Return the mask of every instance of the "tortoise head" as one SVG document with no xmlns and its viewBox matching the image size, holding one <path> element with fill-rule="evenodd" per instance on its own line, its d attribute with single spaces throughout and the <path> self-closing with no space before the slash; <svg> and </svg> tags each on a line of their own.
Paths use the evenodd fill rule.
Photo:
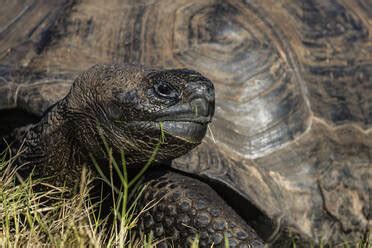
<svg viewBox="0 0 372 248">
<path fill-rule="evenodd" d="M 195 71 L 185 69 L 159 70 L 137 65 L 97 65 L 78 76 L 67 98 L 69 111 L 77 112 L 73 126 L 78 130 L 79 135 L 78 139 L 81 146 L 88 148 L 90 152 L 94 151 L 103 144 L 98 140 L 103 139 L 116 151 L 125 151 L 127 163 L 141 163 L 148 159 L 159 144 L 156 160 L 161 161 L 170 160 L 186 153 L 200 143 L 206 132 L 208 124 L 211 120 L 214 113 L 214 88 L 212 82 Z"/>
</svg>

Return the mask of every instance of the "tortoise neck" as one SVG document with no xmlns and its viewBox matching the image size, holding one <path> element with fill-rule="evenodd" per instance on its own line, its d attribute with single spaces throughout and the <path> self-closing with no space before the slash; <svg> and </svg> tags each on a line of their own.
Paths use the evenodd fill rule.
<svg viewBox="0 0 372 248">
<path fill-rule="evenodd" d="M 67 101 L 63 99 L 50 108 L 42 118 L 40 122 L 30 128 L 25 135 L 24 150 L 20 158 L 21 161 L 29 162 L 29 166 L 25 166 L 20 173 L 24 176 L 28 176 L 33 169 L 33 177 L 40 178 L 51 177 L 47 181 L 59 187 L 65 185 L 71 188 L 75 188 L 80 178 L 80 173 L 82 166 L 81 157 L 77 143 L 75 142 L 76 136 L 69 124 L 69 119 L 65 117 L 68 114 Z"/>
</svg>

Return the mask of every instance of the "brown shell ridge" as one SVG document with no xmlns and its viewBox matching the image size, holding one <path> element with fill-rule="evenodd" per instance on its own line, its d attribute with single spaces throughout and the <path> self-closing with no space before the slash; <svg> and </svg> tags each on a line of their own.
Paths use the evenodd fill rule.
<svg viewBox="0 0 372 248">
<path fill-rule="evenodd" d="M 236 97 L 232 99 L 231 106 L 240 104 L 242 109 L 247 101 L 253 103 L 250 105 L 255 105 L 254 100 L 258 105 L 262 105 L 266 104 L 268 100 L 267 96 L 271 93 L 278 91 L 278 86 L 284 87 L 288 87 L 287 92 L 282 94 L 295 95 L 295 99 L 299 99 L 301 94 L 302 100 L 296 100 L 300 102 L 303 101 L 306 106 L 290 110 L 285 109 L 285 106 L 281 107 L 275 106 L 270 111 L 274 111 L 272 119 L 281 111 L 287 111 L 286 113 L 270 123 L 264 123 L 263 129 L 253 132 L 242 126 L 237 123 L 229 121 L 225 112 L 229 112 L 229 116 L 234 115 L 234 111 L 241 116 L 247 114 L 243 112 L 239 113 L 236 109 L 228 109 L 228 104 L 222 104 L 223 101 L 228 101 L 233 97 L 231 93 L 227 92 L 222 88 L 219 92 L 221 98 L 217 102 L 217 122 L 229 122 L 224 124 L 224 126 L 216 127 L 217 130 L 221 128 L 230 129 L 234 134 L 243 137 L 247 137 L 249 141 L 253 136 L 257 137 L 278 126 L 278 122 L 288 121 L 293 123 L 286 126 L 295 136 L 309 128 L 310 124 L 307 120 L 311 110 L 308 98 L 306 94 L 306 86 L 299 75 L 299 69 L 296 61 L 293 62 L 295 54 L 291 50 L 289 45 L 280 42 L 281 36 L 275 31 L 275 27 L 267 20 L 267 15 L 265 15 L 257 8 L 253 8 L 251 3 L 242 3 L 238 1 L 232 1 L 230 4 L 247 16 L 256 16 L 255 18 L 260 20 L 260 22 L 252 22 L 258 25 L 255 32 L 262 32 L 260 42 L 267 42 L 266 47 L 271 49 L 270 56 L 274 56 L 278 62 L 274 63 L 283 71 L 282 75 L 278 74 L 269 79 L 267 84 L 270 88 L 264 88 L 256 95 L 250 98 L 244 96 L 240 99 Z M 273 142 L 270 144 L 261 144 L 259 148 L 246 148 L 238 147 L 238 149 L 232 144 L 227 144 L 226 139 L 222 137 L 216 137 L 225 148 L 230 148 L 231 152 L 240 154 L 248 158 L 253 158 L 262 156 L 280 147 L 291 137 L 280 138 L 283 140 Z M 265 71 L 260 75 L 257 73 L 248 77 L 237 78 L 237 84 L 241 87 L 248 87 L 248 84 L 254 84 L 255 77 L 260 76 L 269 76 L 274 66 L 269 70 Z M 289 116 L 299 111 L 306 113 L 299 118 L 291 120 Z M 260 127 L 259 123 L 255 123 L 256 121 L 249 123 L 242 119 L 239 121 L 247 126 L 251 126 Z M 217 79 L 216 83 L 218 89 L 223 83 Z M 239 140 L 234 143 L 244 143 L 248 140 Z M 219 107 L 226 108 L 224 112 L 221 112 Z M 252 54 L 254 57 L 254 50 L 251 50 Z M 257 46 L 257 51 L 262 48 Z M 301 126 L 300 130 L 295 125 Z M 270 85 L 272 79 L 274 84 Z M 252 72 L 248 70 L 248 74 Z M 247 84 L 243 85 L 244 81 Z M 257 67 L 253 69 L 256 71 Z M 262 102 L 259 101 L 263 98 Z"/>
<path fill-rule="evenodd" d="M 293 70 L 295 76 L 300 87 L 300 91 L 307 106 L 311 114 L 312 111 L 310 101 L 308 95 L 308 90 L 306 84 L 304 80 L 301 76 L 301 72 L 303 70 L 294 50 L 289 42 L 284 42 L 285 40 L 289 40 L 284 31 L 284 30 L 277 31 L 274 27 L 275 26 L 273 22 L 270 18 L 267 18 L 267 16 L 270 16 L 268 12 L 265 19 L 262 16 L 262 19 L 267 25 L 277 38 L 276 39 L 280 46 L 285 52 L 281 54 L 285 61 L 290 65 Z M 257 14 L 261 10 L 255 6 L 253 2 L 246 2 L 247 6 L 251 6 L 251 7 Z M 276 4 L 276 0 L 270 4 L 274 5 Z M 311 123 L 308 124 L 311 126 Z"/>
<path fill-rule="evenodd" d="M 6 0 L 4 4 L 5 8 L 0 11 L 2 18 L 0 18 L 0 25 L 2 28 L 0 31 L 0 38 L 3 41 L 0 45 L 0 60 L 2 64 L 16 66 L 28 66 L 31 60 L 45 49 L 53 37 L 53 26 L 58 24 L 62 19 L 67 18 L 69 12 L 74 2 L 69 0 L 31 1 L 26 1 L 20 2 L 16 1 Z"/>
<path fill-rule="evenodd" d="M 0 87 L 0 94 L 3 96 L 0 102 L 0 110 L 5 109 L 16 109 L 23 110 L 27 112 L 36 116 L 41 116 L 47 108 L 48 108 L 52 105 L 66 96 L 72 84 L 72 80 L 68 80 L 64 78 L 59 79 L 57 78 L 46 78 L 32 82 L 21 83 L 13 82 L 7 82 L 7 84 Z"/>
<path fill-rule="evenodd" d="M 350 240 L 351 237 L 358 239 L 358 235 L 364 232 L 368 225 L 368 189 L 372 186 L 368 176 L 371 164 L 371 133 L 349 124 L 336 127 L 332 127 L 325 123 L 314 118 L 313 126 L 301 140 L 296 140 L 264 157 L 253 160 L 237 160 L 233 158 L 224 174 L 214 175 L 222 181 L 228 178 L 235 178 L 234 183 L 228 182 L 238 191 L 246 195 L 248 199 L 262 210 L 270 218 L 274 220 L 281 218 L 283 222 L 279 221 L 284 227 L 295 230 L 303 235 L 303 237 L 323 238 L 327 240 L 338 240 L 339 236 L 332 237 L 333 230 L 340 236 L 340 231 L 348 233 L 348 227 L 353 231 L 344 237 Z M 206 173 L 208 177 L 215 172 L 210 171 Z M 283 197 L 288 200 L 283 202 Z"/>
<path fill-rule="evenodd" d="M 261 157 L 263 157 L 275 151 L 298 142 L 301 138 L 309 133 L 313 126 L 314 121 L 315 122 L 319 123 L 324 126 L 331 132 L 335 133 L 338 131 L 350 128 L 351 129 L 356 131 L 364 135 L 370 135 L 372 132 L 372 127 L 368 127 L 364 128 L 354 123 L 348 123 L 336 125 L 331 123 L 328 121 L 322 118 L 316 116 L 312 113 L 309 119 L 309 123 L 307 129 L 302 133 L 298 136 L 291 140 L 277 147 L 276 149 L 270 150 L 265 153 L 260 154 L 260 156 L 258 156 L 246 157 L 249 159 L 255 159 Z"/>
<path fill-rule="evenodd" d="M 372 126 L 370 127 L 368 126 L 364 127 L 354 123 L 348 123 L 340 124 L 336 125 L 331 123 L 325 119 L 317 116 L 312 116 L 312 119 L 317 122 L 322 123 L 323 125 L 328 127 L 331 131 L 335 131 L 347 128 L 351 128 L 363 134 L 368 135 L 372 132 Z"/>
<path fill-rule="evenodd" d="M 372 127 L 366 128 L 364 128 L 354 123 L 349 123 L 337 125 L 333 125 L 324 119 L 312 115 L 309 119 L 309 123 L 307 129 L 302 133 L 298 136 L 291 140 L 278 146 L 274 149 L 270 150 L 268 150 L 256 156 L 246 156 L 245 159 L 256 159 L 262 157 L 264 157 L 276 151 L 281 149 L 292 145 L 297 143 L 301 138 L 309 133 L 313 126 L 313 122 L 316 122 L 321 124 L 326 127 L 331 132 L 336 133 L 337 131 L 341 131 L 349 128 L 363 135 L 369 136 L 372 132 Z M 218 146 L 225 147 L 223 146 L 225 145 L 221 144 Z M 209 136 L 209 134 L 206 135 Z M 232 157 L 231 154 L 230 157 Z"/>
<path fill-rule="evenodd" d="M 296 39 L 292 40 L 303 69 L 301 73 L 308 87 L 310 101 L 315 115 L 337 125 L 353 122 L 367 128 L 371 122 L 371 106 L 367 98 L 371 95 L 370 80 L 371 66 L 370 47 L 371 27 L 368 23 L 369 17 L 367 8 L 362 7 L 368 4 L 364 1 L 322 1 L 313 0 L 304 2 L 293 2 L 287 1 L 283 4 L 289 17 L 293 18 L 292 25 L 295 29 L 299 29 Z"/>
</svg>

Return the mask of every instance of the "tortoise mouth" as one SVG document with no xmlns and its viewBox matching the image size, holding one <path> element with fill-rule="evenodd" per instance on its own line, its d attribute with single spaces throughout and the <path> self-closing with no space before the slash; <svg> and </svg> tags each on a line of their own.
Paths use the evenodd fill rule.
<svg viewBox="0 0 372 248">
<path fill-rule="evenodd" d="M 189 143 L 196 144 L 200 144 L 205 135 L 207 130 L 208 122 L 202 122 L 191 120 L 164 120 L 160 121 L 134 121 L 130 122 L 130 126 L 134 127 L 136 129 L 141 126 L 147 128 L 151 128 L 150 129 L 164 132 L 165 135 L 169 135 L 179 140 Z"/>
<path fill-rule="evenodd" d="M 185 141 L 191 143 L 201 143 L 201 142 L 205 135 L 207 130 L 207 122 L 182 121 L 162 121 L 163 131 L 168 134 L 174 137 Z"/>
</svg>

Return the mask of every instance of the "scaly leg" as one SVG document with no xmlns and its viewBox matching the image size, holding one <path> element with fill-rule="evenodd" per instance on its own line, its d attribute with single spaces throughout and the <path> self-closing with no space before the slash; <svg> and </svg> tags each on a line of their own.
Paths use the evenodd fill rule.
<svg viewBox="0 0 372 248">
<path fill-rule="evenodd" d="M 160 239 L 169 238 L 161 245 L 165 247 L 172 245 L 175 247 L 189 247 L 197 233 L 199 236 L 199 247 L 210 247 L 213 243 L 215 247 L 225 247 L 224 235 L 228 238 L 230 247 L 263 247 L 264 244 L 262 240 L 251 227 L 244 222 L 232 208 L 228 206 L 220 196 L 210 187 L 206 184 L 196 179 L 173 172 L 151 172 L 148 185 L 140 200 L 139 208 L 143 208 L 148 202 L 154 200 L 158 203 L 143 215 L 140 219 L 139 228 L 141 232 L 149 233 L 152 231 L 155 238 Z"/>
</svg>

